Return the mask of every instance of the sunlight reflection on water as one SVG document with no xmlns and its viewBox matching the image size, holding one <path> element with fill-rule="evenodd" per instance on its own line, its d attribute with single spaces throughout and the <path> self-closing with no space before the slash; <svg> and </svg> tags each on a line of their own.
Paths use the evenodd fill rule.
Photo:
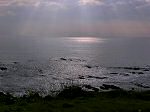
<svg viewBox="0 0 150 112">
<path fill-rule="evenodd" d="M 82 43 L 100 43 L 104 42 L 104 39 L 100 38 L 90 37 L 74 37 L 69 39 L 72 41 Z"/>
</svg>

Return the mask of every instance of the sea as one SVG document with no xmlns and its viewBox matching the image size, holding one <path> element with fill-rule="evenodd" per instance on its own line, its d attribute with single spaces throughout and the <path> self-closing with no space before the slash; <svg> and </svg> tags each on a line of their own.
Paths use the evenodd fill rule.
<svg viewBox="0 0 150 112">
<path fill-rule="evenodd" d="M 52 94 L 56 94 L 66 87 L 69 86 L 76 85 L 80 86 L 84 89 L 91 91 L 97 90 L 102 91 L 108 91 L 114 89 L 136 90 L 139 91 L 146 90 L 150 90 L 150 38 L 122 37 L 111 38 L 95 37 L 1 37 L 0 40 L 0 91 L 7 93 L 7 92 L 18 96 L 26 94 L 31 91 L 38 92 L 42 95 Z"/>
</svg>

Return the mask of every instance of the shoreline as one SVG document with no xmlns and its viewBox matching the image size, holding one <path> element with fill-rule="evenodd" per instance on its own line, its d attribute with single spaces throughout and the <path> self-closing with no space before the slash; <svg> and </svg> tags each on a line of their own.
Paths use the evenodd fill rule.
<svg viewBox="0 0 150 112">
<path fill-rule="evenodd" d="M 49 96 L 42 97 L 37 93 L 30 93 L 30 95 L 28 95 L 18 98 L 19 97 L 14 97 L 9 94 L 6 94 L 0 93 L 0 108 L 1 112 L 52 112 L 71 112 L 69 111 L 75 112 L 73 111 L 80 112 L 86 111 L 91 112 L 95 111 L 106 112 L 110 112 L 114 111 L 121 112 L 134 112 L 132 111 L 139 112 L 148 112 L 150 109 L 149 104 L 150 106 L 150 91 L 140 92 L 130 91 L 120 90 L 116 90 L 104 92 L 96 92 L 86 91 L 81 88 L 77 86 L 72 86 L 66 88 L 56 96 L 55 97 Z"/>
</svg>

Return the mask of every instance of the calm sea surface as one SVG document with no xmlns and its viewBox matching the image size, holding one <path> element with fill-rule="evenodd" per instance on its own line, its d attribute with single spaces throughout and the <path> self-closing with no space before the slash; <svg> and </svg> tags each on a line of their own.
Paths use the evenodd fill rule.
<svg viewBox="0 0 150 112">
<path fill-rule="evenodd" d="M 85 58 L 91 63 L 95 63 L 104 66 L 134 66 L 149 65 L 150 63 L 150 38 L 112 38 L 80 37 L 73 37 L 51 38 L 44 38 L 40 37 L 42 38 L 2 38 L 0 41 L 0 61 L 12 61 L 35 60 L 39 60 L 48 59 L 52 57 L 72 57 Z"/>
</svg>

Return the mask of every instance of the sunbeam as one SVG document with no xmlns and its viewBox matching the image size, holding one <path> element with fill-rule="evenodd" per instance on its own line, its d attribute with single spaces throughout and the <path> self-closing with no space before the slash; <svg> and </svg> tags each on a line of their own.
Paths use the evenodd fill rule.
<svg viewBox="0 0 150 112">
<path fill-rule="evenodd" d="M 67 112 L 120 112 L 141 112 L 150 111 L 150 39 L 150 0 L 0 0 L 0 112 Z"/>
</svg>

